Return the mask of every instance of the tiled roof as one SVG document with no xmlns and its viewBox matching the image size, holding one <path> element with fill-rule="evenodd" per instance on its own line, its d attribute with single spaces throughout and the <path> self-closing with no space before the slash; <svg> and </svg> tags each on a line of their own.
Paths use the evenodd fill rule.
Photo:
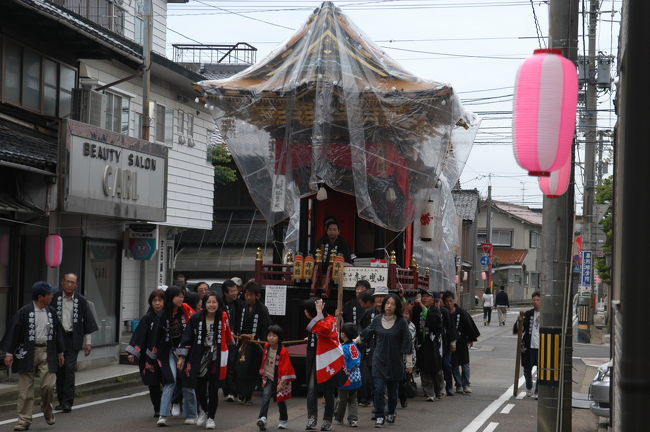
<svg viewBox="0 0 650 432">
<path fill-rule="evenodd" d="M 470 190 L 453 189 L 452 194 L 457 214 L 464 220 L 472 221 L 473 222 L 476 216 L 479 199 L 479 193 L 476 189 Z"/>
<path fill-rule="evenodd" d="M 530 224 L 535 225 L 542 225 L 542 213 L 534 210 L 526 206 L 519 205 L 511 203 L 498 201 L 493 201 L 493 206 L 498 209 Z"/>
<path fill-rule="evenodd" d="M 518 264 L 522 264 L 526 257 L 528 253 L 528 249 L 494 249 L 493 253 L 495 258 L 496 264 L 500 266 Z"/>
<path fill-rule="evenodd" d="M 263 246 L 265 243 L 271 243 L 273 240 L 272 228 L 265 224 L 230 225 L 224 224 L 217 224 L 211 231 L 197 229 L 193 229 L 182 232 L 179 238 L 180 243 L 185 246 L 190 245 L 201 245 L 210 246 L 233 245 Z"/>
<path fill-rule="evenodd" d="M 28 128 L 0 119 L 0 160 L 6 161 L 38 168 L 54 172 L 56 171 L 57 155 L 57 139 L 40 133 Z"/>
</svg>

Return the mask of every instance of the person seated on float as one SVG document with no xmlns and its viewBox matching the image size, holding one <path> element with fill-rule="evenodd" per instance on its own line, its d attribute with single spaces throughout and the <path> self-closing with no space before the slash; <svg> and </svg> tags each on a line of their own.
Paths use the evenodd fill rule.
<svg viewBox="0 0 650 432">
<path fill-rule="evenodd" d="M 353 265 L 353 258 L 350 246 L 344 238 L 340 236 L 340 230 L 338 221 L 332 217 L 327 217 L 325 223 L 326 233 L 318 242 L 316 246 L 317 249 L 322 247 L 324 252 L 323 255 L 323 262 L 324 270 L 326 270 L 330 261 L 330 255 L 335 249 L 337 255 L 342 255 L 347 265 Z"/>
</svg>

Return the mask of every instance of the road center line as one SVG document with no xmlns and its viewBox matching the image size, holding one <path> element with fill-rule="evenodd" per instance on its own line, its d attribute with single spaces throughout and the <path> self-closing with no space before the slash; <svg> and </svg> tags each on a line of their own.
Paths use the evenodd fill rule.
<svg viewBox="0 0 650 432">
<path fill-rule="evenodd" d="M 112 398 L 104 399 L 73 406 L 72 409 L 75 410 L 87 407 L 113 402 L 136 397 L 143 396 L 149 394 L 149 391 L 140 392 L 124 396 Z M 10 424 L 18 421 L 18 418 L 0 421 L 0 425 Z M 33 418 L 43 417 L 43 413 L 38 413 L 33 415 Z"/>
<path fill-rule="evenodd" d="M 502 404 L 511 398 L 512 394 L 514 385 L 511 385 L 499 398 L 495 400 L 489 405 L 469 424 L 461 432 L 477 432 L 480 427 L 492 416 Z M 518 382 L 518 388 L 525 382 L 525 378 L 521 376 Z"/>
<path fill-rule="evenodd" d="M 502 410 L 500 413 L 503 414 L 509 414 L 511 411 L 515 406 L 515 404 L 507 404 Z"/>
<path fill-rule="evenodd" d="M 482 431 L 484 432 L 493 432 L 499 424 L 500 423 L 494 422 L 490 422 L 487 427 Z"/>
</svg>

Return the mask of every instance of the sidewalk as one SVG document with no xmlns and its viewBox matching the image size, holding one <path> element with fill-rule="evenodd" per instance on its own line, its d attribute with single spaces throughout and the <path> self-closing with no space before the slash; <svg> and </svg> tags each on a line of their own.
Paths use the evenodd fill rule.
<svg viewBox="0 0 650 432">
<path fill-rule="evenodd" d="M 112 390 L 122 387 L 126 387 L 140 384 L 140 379 L 137 365 L 114 364 L 113 365 L 81 370 L 76 373 L 76 380 L 75 391 L 76 397 L 80 397 Z M 4 376 L 3 381 L 0 385 L 0 412 L 4 412 L 15 410 L 16 406 L 16 401 L 18 393 L 17 376 L 13 375 L 8 381 Z M 38 391 L 35 391 L 35 406 L 39 406 Z"/>
</svg>

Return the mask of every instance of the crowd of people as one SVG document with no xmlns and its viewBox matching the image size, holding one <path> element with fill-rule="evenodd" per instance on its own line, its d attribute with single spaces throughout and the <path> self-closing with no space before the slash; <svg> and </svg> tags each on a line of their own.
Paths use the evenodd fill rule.
<svg viewBox="0 0 650 432">
<path fill-rule="evenodd" d="M 375 428 L 396 422 L 398 401 L 404 409 L 417 390 L 413 376 L 419 373 L 423 395 L 428 401 L 471 392 L 469 349 L 480 334 L 470 314 L 458 305 L 452 291 L 441 293 L 423 290 L 411 301 L 380 286 L 372 289 L 366 280 L 357 282 L 354 298 L 344 304 L 342 310 L 328 311 L 322 298 L 310 298 L 303 303 L 304 314 L 308 321 L 305 340 L 290 342 L 306 344 L 305 373 L 307 416 L 305 430 L 331 431 L 334 424 L 359 425 L 359 406 L 372 406 Z M 215 430 L 220 389 L 227 401 L 250 405 L 256 388 L 263 392 L 256 425 L 263 431 L 267 429 L 271 399 L 277 402 L 279 413 L 278 429 L 288 427 L 287 401 L 292 395 L 292 384 L 296 375 L 281 327 L 273 323 L 261 298 L 261 287 L 252 280 L 241 287 L 241 280 L 234 279 L 223 282 L 220 292 L 211 291 L 207 283 L 198 283 L 191 292 L 184 285 L 157 288 L 148 295 L 149 310 L 140 320 L 127 349 L 129 361 L 138 364 L 143 383 L 148 386 L 156 424 L 167 427 L 173 417 L 182 417 L 187 424 Z M 44 281 L 33 285 L 33 303 L 24 307 L 15 317 L 4 341 L 3 350 L 8 353 L 4 362 L 26 379 L 18 401 L 19 421 L 14 430 L 26 430 L 30 427 L 33 396 L 26 395 L 33 384 L 34 371 L 38 370 L 43 378 L 41 397 L 46 423 L 55 424 L 51 403 L 54 383 L 58 382 L 59 409 L 69 413 L 74 399 L 74 363 L 81 348 L 88 354 L 92 348 L 89 338 L 96 326 L 89 302 L 73 291 L 69 276 L 76 282 L 76 275 L 66 275 L 61 293 L 56 294 L 55 307 L 50 307 L 56 290 Z M 324 398 L 322 418 L 319 425 L 319 399 Z"/>
</svg>

